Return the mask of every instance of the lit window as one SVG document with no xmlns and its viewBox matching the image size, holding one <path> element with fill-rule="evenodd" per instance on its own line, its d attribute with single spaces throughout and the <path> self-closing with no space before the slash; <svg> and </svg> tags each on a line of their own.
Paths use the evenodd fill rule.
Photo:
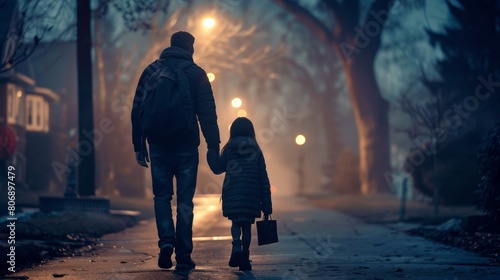
<svg viewBox="0 0 500 280">
<path fill-rule="evenodd" d="M 14 116 L 13 118 L 15 111 L 14 113 L 15 108 L 14 101 L 15 103 L 14 95 L 14 91 L 15 89 L 13 84 L 8 84 L 8 97 L 7 95 L 8 101 L 7 99 L 8 107 L 8 117 L 9 123 L 13 123 L 14 121 Z"/>
<path fill-rule="evenodd" d="M 8 105 L 7 110 L 8 124 L 16 124 L 24 126 L 24 115 L 25 97 L 20 87 L 19 87 L 14 84 L 9 83 L 7 86 L 7 103 Z"/>
<path fill-rule="evenodd" d="M 44 122 L 44 131 L 47 132 L 49 131 L 49 114 L 50 112 L 49 107 L 49 103 L 46 101 L 44 101 L 44 118 L 43 116 Z"/>
<path fill-rule="evenodd" d="M 49 104 L 43 97 L 35 95 L 27 95 L 27 125 L 26 127 L 28 131 L 32 131 L 47 132 L 49 131 Z"/>
</svg>

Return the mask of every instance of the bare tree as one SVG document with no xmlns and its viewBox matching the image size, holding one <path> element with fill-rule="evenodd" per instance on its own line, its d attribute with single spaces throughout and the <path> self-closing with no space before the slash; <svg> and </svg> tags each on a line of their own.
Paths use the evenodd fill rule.
<svg viewBox="0 0 500 280">
<path fill-rule="evenodd" d="M 118 128 L 118 133 L 123 133 L 123 121 L 115 117 L 112 111 L 112 102 L 118 99 L 125 86 L 132 87 L 132 83 L 124 85 L 121 77 L 129 71 L 135 57 L 125 53 L 130 50 L 115 47 L 117 41 L 131 31 L 152 32 L 152 23 L 161 15 L 167 14 L 171 0 L 145 0 L 135 1 L 129 0 L 123 1 L 99 0 L 98 4 L 93 11 L 94 31 L 95 75 L 97 79 L 95 95 L 98 101 L 93 103 L 97 106 L 96 115 L 98 119 L 111 118 Z M 118 193 L 116 178 L 120 176 L 123 170 L 131 170 L 120 164 L 124 161 L 124 152 L 119 148 L 125 146 L 115 137 L 105 137 L 97 153 L 98 161 L 107 164 L 99 164 L 97 171 L 97 178 L 101 193 L 109 195 Z M 118 27 L 122 22 L 125 27 L 120 33 L 114 34 Z M 110 161 L 109 154 L 117 155 Z M 130 157 L 129 164 L 133 164 L 134 160 Z M 122 17 L 120 21 L 115 17 Z M 117 13 L 112 14 L 111 10 Z M 106 77 L 113 77 L 107 80 Z"/>
<path fill-rule="evenodd" d="M 389 131 L 388 114 L 389 104 L 382 96 L 375 77 L 374 66 L 375 57 L 381 45 L 381 34 L 390 16 L 390 11 L 393 1 L 389 0 L 375 0 L 371 3 L 363 19 L 359 0 L 341 1 L 333 0 L 320 2 L 319 10 L 326 14 L 314 13 L 297 2 L 292 0 L 274 0 L 274 2 L 291 13 L 314 33 L 322 41 L 337 53 L 343 64 L 346 75 L 347 88 L 351 100 L 358 131 L 359 140 L 361 193 L 366 194 L 389 190 L 383 173 L 391 171 L 389 153 Z M 332 22 L 324 19 L 333 19 Z"/>
<path fill-rule="evenodd" d="M 124 99 L 130 101 L 141 71 L 150 63 L 156 59 L 161 51 L 166 47 L 167 38 L 176 30 L 196 30 L 199 23 L 193 20 L 202 16 L 201 11 L 193 8 L 194 2 L 190 1 L 177 2 L 171 13 L 167 13 L 169 1 L 162 0 L 148 1 L 156 4 L 146 23 L 140 23 L 148 29 L 142 36 L 140 44 L 135 41 L 128 41 L 126 49 L 117 42 L 129 40 L 133 35 L 126 29 L 116 35 L 114 22 L 106 22 L 106 18 L 101 16 L 102 10 L 117 9 L 106 0 L 101 0 L 100 5 L 94 12 L 95 43 L 96 67 L 98 107 L 97 115 L 102 118 L 110 117 L 116 126 L 115 134 L 125 137 L 106 137 L 99 149 L 100 162 L 107 162 L 99 167 L 100 179 L 104 186 L 114 186 L 116 178 L 130 178 L 122 181 L 120 185 L 124 186 L 125 182 L 133 182 L 130 176 L 140 178 L 134 170 L 135 160 L 126 155 L 134 155 L 128 151 L 129 137 L 124 136 L 129 134 L 130 125 L 129 118 L 123 118 Z M 236 71 L 241 75 L 246 77 L 258 74 L 264 75 L 258 68 L 267 69 L 261 65 L 270 62 L 271 58 L 277 59 L 283 51 L 283 46 L 275 48 L 267 48 L 263 51 L 256 46 L 248 44 L 251 40 L 237 41 L 241 38 L 257 36 L 255 26 L 246 26 L 244 20 L 227 19 L 223 27 L 219 27 L 220 36 L 211 36 L 211 40 L 198 40 L 196 55 L 196 61 L 202 65 L 214 71 Z M 113 193 L 116 188 L 110 187 L 103 192 Z M 116 155 L 110 160 L 109 153 Z M 118 10 L 120 16 L 124 11 Z M 127 106 L 127 112 L 131 108 Z"/>
<path fill-rule="evenodd" d="M 328 79 L 334 77 L 337 70 L 337 66 L 333 61 L 324 69 L 317 69 L 308 65 L 304 65 L 295 60 L 294 57 L 283 57 L 275 63 L 273 69 L 278 76 L 277 81 L 280 82 L 291 83 L 295 81 L 298 85 L 297 91 L 302 93 L 311 95 L 312 99 L 316 101 L 314 104 L 318 106 L 320 117 L 325 132 L 326 142 L 326 156 L 329 163 L 327 166 L 333 169 L 333 165 L 339 153 L 338 124 L 336 120 L 335 103 L 339 93 L 334 88 L 334 84 Z M 327 59 L 329 57 L 321 56 L 318 48 L 310 50 L 314 56 L 318 56 L 313 61 L 318 61 Z M 279 77 L 289 77 L 290 81 L 284 80 Z M 312 75 L 311 68 L 318 71 Z M 328 184 L 332 182 L 332 178 L 327 178 L 329 182 Z M 333 174 L 333 172 L 325 172 L 328 174 Z"/>
<path fill-rule="evenodd" d="M 2 0 L 0 3 L 0 15 L 2 24 L 0 28 L 0 73 L 8 71 L 31 56 L 46 34 L 51 31 L 57 17 L 67 6 L 56 1 L 51 1 L 42 5 L 41 1 L 28 1 Z"/>
</svg>

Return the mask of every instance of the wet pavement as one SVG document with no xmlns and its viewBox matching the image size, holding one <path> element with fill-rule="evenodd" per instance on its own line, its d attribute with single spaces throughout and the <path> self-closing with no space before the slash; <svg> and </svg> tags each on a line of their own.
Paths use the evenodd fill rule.
<svg viewBox="0 0 500 280">
<path fill-rule="evenodd" d="M 222 217 L 218 196 L 198 196 L 195 200 L 194 249 L 193 258 L 197 264 L 196 270 L 188 271 L 162 270 L 157 267 L 157 238 L 154 220 L 143 221 L 134 227 L 118 233 L 105 235 L 96 249 L 76 257 L 57 258 L 45 264 L 25 270 L 10 276 L 27 276 L 31 279 L 237 279 L 416 279 L 448 279 L 452 280 L 471 279 L 500 279 L 500 266 L 493 266 L 489 260 L 472 253 L 436 243 L 419 237 L 406 235 L 395 227 L 388 227 L 366 223 L 338 212 L 316 208 L 307 203 L 307 199 L 284 197 L 273 197 L 275 212 L 272 217 L 278 221 L 279 243 L 257 247 L 256 228 L 252 227 L 253 235 L 251 250 L 251 257 L 253 268 L 252 272 L 242 272 L 227 265 L 231 248 L 230 231 L 230 221 Z"/>
</svg>

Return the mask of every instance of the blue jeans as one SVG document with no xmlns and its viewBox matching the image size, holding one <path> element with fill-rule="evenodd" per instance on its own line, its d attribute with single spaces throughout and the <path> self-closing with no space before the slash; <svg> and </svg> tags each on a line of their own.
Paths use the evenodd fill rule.
<svg viewBox="0 0 500 280">
<path fill-rule="evenodd" d="M 159 145 L 149 144 L 154 200 L 154 207 L 159 240 L 158 245 L 160 248 L 171 247 L 175 247 L 176 260 L 189 258 L 193 248 L 192 238 L 193 212 L 194 205 L 193 201 L 196 185 L 197 173 L 199 158 L 197 147 L 193 147 L 178 149 L 170 148 Z M 174 175 L 177 181 L 177 219 L 175 229 L 173 224 L 171 202 L 174 193 L 173 186 L 173 179 Z"/>
</svg>

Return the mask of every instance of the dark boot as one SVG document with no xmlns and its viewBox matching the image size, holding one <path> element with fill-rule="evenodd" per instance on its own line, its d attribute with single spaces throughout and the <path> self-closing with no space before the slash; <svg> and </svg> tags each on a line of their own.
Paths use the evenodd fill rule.
<svg viewBox="0 0 500 280">
<path fill-rule="evenodd" d="M 178 270 L 188 270 L 195 269 L 196 264 L 195 263 L 190 256 L 179 258 L 176 255 L 176 261 L 177 263 L 175 269 Z"/>
<path fill-rule="evenodd" d="M 164 269 L 168 269 L 172 267 L 172 263 L 171 256 L 173 252 L 173 248 L 171 247 L 166 247 L 162 249 L 161 248 L 158 260 L 158 265 L 159 267 Z"/>
<path fill-rule="evenodd" d="M 241 254 L 241 259 L 239 267 L 239 270 L 243 271 L 247 271 L 252 270 L 252 266 L 249 259 L 249 251 L 243 251 Z"/>
<path fill-rule="evenodd" d="M 241 240 L 237 239 L 232 242 L 232 251 L 229 262 L 229 266 L 232 267 L 237 267 L 240 265 L 241 255 Z"/>
</svg>

